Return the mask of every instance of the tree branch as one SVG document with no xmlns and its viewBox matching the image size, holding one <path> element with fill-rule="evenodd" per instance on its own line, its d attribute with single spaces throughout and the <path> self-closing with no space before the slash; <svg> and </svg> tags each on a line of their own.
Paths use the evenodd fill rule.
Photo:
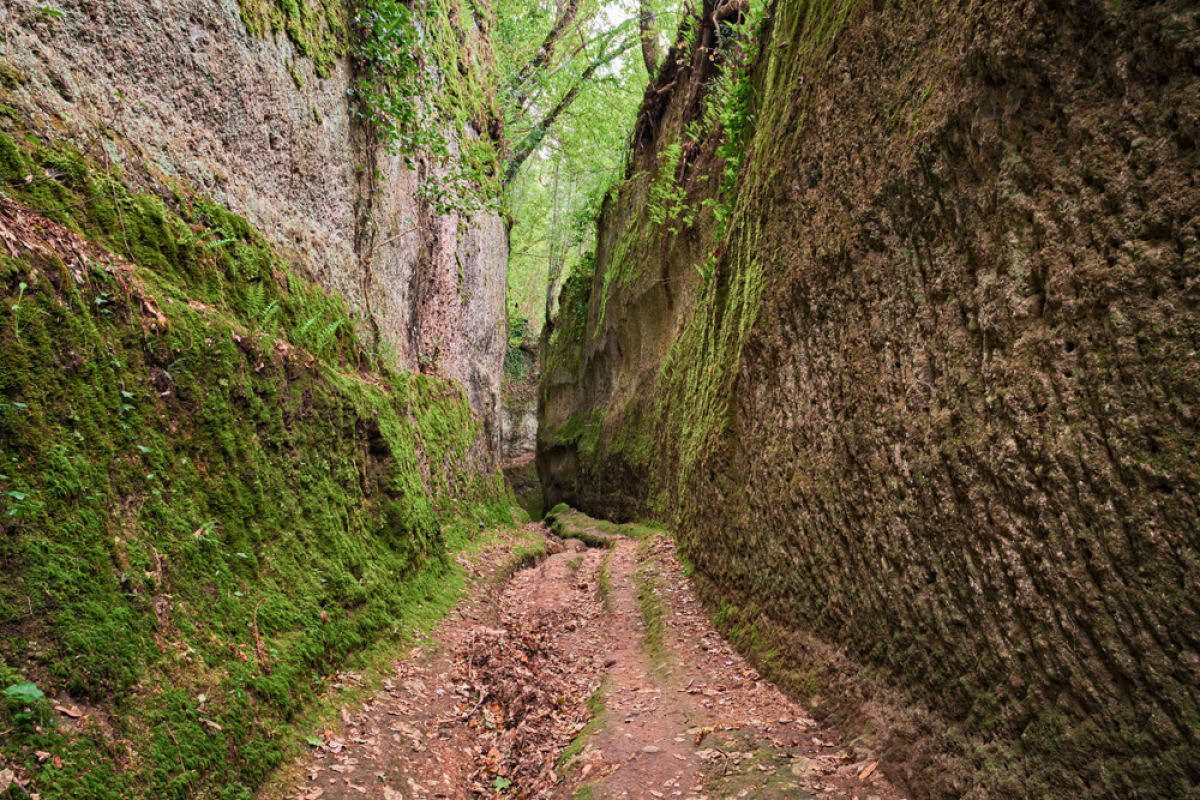
<svg viewBox="0 0 1200 800">
<path fill-rule="evenodd" d="M 655 78 L 657 67 L 661 57 L 658 44 L 657 18 L 649 4 L 649 0 L 639 0 L 639 29 L 642 53 L 645 67 L 651 81 Z"/>
<path fill-rule="evenodd" d="M 537 100 L 541 92 L 553 77 L 569 65 L 581 52 L 598 43 L 600 52 L 604 54 L 612 40 L 622 35 L 631 24 L 631 20 L 626 20 L 610 30 L 603 32 L 589 40 L 583 40 L 567 55 L 561 59 L 557 65 L 544 71 L 535 85 L 531 85 L 525 89 L 519 98 L 520 102 L 517 108 L 523 112 Z"/>
<path fill-rule="evenodd" d="M 561 11 L 534 56 L 511 80 L 509 90 L 514 96 L 518 107 L 522 106 L 529 93 L 525 87 L 539 71 L 544 70 L 551 60 L 560 40 L 578 14 L 581 0 L 567 0 Z"/>
<path fill-rule="evenodd" d="M 606 55 L 602 55 L 587 67 L 570 89 L 540 121 L 526 134 L 510 156 L 505 167 L 503 185 L 507 186 L 515 176 L 521 165 L 538 147 L 556 120 L 575 100 L 582 89 L 598 70 L 609 64 L 632 47 L 635 41 L 631 38 L 623 42 L 615 49 Z"/>
</svg>

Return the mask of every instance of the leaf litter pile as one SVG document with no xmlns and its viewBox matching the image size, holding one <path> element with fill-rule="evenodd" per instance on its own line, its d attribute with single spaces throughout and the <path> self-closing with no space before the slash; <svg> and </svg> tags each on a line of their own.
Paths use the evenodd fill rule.
<svg viewBox="0 0 1200 800">
<path fill-rule="evenodd" d="M 597 685 L 593 675 L 572 669 L 559 640 L 558 633 L 578 628 L 579 616 L 561 610 L 537 613 L 525 621 L 508 612 L 505 616 L 506 629 L 478 631 L 462 649 L 462 664 L 476 702 L 467 713 L 467 723 L 477 734 L 483 756 L 472 776 L 472 788 L 480 797 L 512 787 L 519 797 L 542 797 L 559 782 L 555 767 L 559 755 L 583 729 L 589 720 L 586 699 Z"/>
<path fill-rule="evenodd" d="M 555 768 L 559 757 L 589 722 L 587 699 L 600 684 L 603 662 L 579 654 L 588 647 L 579 637 L 591 633 L 603 611 L 595 581 L 595 569 L 572 570 L 557 558 L 517 573 L 500 591 L 467 599 L 441 626 L 429 648 L 415 648 L 357 715 L 341 710 L 342 730 L 323 730 L 308 740 L 313 749 L 300 775 L 282 776 L 283 782 L 302 785 L 290 791 L 279 784 L 260 793 L 261 798 L 287 797 L 308 800 L 362 797 L 414 800 L 429 798 L 531 800 L 550 796 L 562 780 Z M 502 553 L 485 553 L 477 576 L 502 569 Z M 565 548 L 543 529 L 551 554 Z"/>
</svg>

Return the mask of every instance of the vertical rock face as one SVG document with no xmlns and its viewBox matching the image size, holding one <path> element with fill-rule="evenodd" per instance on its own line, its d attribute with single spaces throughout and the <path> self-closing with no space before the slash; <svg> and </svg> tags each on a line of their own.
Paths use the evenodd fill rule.
<svg viewBox="0 0 1200 800">
<path fill-rule="evenodd" d="M 764 656 L 822 709 L 879 732 L 886 767 L 918 795 L 940 797 L 1182 797 L 1200 783 L 1200 508 L 1200 391 L 1200 22 L 1195 4 L 814 2 L 779 0 L 761 28 L 759 54 L 745 66 L 724 51 L 707 6 L 692 49 L 677 48 L 646 96 L 630 175 L 603 212 L 594 276 L 577 277 L 564 291 L 561 316 L 546 339 L 538 464 L 549 504 L 565 498 L 596 514 L 669 516 L 713 601 L 777 653 Z"/>
<path fill-rule="evenodd" d="M 33 684 L 42 702 L 0 704 L 0 760 L 28 794 L 45 797 L 134 798 L 249 796 L 288 756 L 283 733 L 325 692 L 325 679 L 453 604 L 460 583 L 452 553 L 474 539 L 482 526 L 511 523 L 511 495 L 500 474 L 497 408 L 504 351 L 505 224 L 495 214 L 446 214 L 445 184 L 484 183 L 494 141 L 486 87 L 487 37 L 457 0 L 443 0 L 418 20 L 456 44 L 412 56 L 444 93 L 412 101 L 433 116 L 458 91 L 474 90 L 467 114 L 446 122 L 445 131 L 462 131 L 446 158 L 388 155 L 364 120 L 357 71 L 376 65 L 362 54 L 377 37 L 350 42 L 342 0 L 5 0 L 0 9 L 0 500 L 0 687 Z M 80 724 L 54 723 L 51 700 L 88 708 Z"/>
<path fill-rule="evenodd" d="M 527 462 L 532 462 L 537 443 L 537 396 L 539 369 L 536 337 L 521 327 L 517 329 L 526 331 L 519 343 L 510 344 L 506 355 L 503 396 L 501 406 L 501 425 L 502 455 L 504 459 L 522 458 Z"/>
<path fill-rule="evenodd" d="M 511 407 L 505 404 L 501 406 L 502 454 L 505 458 L 513 458 L 532 453 L 536 447 L 537 420 L 535 408 L 520 406 Z"/>
<path fill-rule="evenodd" d="M 409 369 L 436 370 L 460 382 L 484 424 L 482 437 L 491 454 L 499 449 L 498 400 L 505 342 L 503 300 L 508 231 L 497 213 L 437 214 L 420 187 L 443 169 L 419 162 L 410 170 L 401 157 L 384 152 L 360 118 L 354 98 L 357 82 L 346 54 L 348 12 L 340 1 L 318 0 L 275 4 L 266 0 L 138 0 L 67 0 L 46 11 L 42 2 L 15 0 L 6 4 L 6 61 L 17 71 L 12 94 L 47 129 L 72 138 L 81 149 L 103 149 L 113 168 L 144 163 L 156 178 L 211 197 L 244 215 L 321 285 L 347 298 L 361 336 L 390 351 Z"/>
</svg>

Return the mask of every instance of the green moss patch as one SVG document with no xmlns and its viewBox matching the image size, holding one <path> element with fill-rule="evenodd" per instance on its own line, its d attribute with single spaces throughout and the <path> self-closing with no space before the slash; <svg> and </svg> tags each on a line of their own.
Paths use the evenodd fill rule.
<svg viewBox="0 0 1200 800">
<path fill-rule="evenodd" d="M 362 652 L 421 630 L 447 606 L 462 580 L 448 553 L 471 545 L 487 526 L 511 522 L 508 493 L 498 475 L 479 472 L 470 456 L 477 430 L 461 388 L 432 377 L 394 372 L 356 339 L 345 304 L 298 278 L 247 221 L 201 198 L 132 193 L 119 173 L 96 168 L 83 153 L 12 130 L 0 134 L 0 180 L 13 189 L 0 197 L 0 295 L 0 564 L 0 684 L 31 682 L 50 699 L 19 698 L 0 708 L 1 752 L 46 797 L 246 798 L 286 753 L 290 725 Z M 50 710 L 52 703 L 89 709 L 78 722 Z"/>
<path fill-rule="evenodd" d="M 242 19 L 251 34 L 262 38 L 284 32 L 300 54 L 312 58 L 316 74 L 320 77 L 329 77 L 334 62 L 347 53 L 348 39 L 345 4 L 339 0 L 238 0 Z M 298 86 L 303 83 L 297 79 Z"/>
</svg>

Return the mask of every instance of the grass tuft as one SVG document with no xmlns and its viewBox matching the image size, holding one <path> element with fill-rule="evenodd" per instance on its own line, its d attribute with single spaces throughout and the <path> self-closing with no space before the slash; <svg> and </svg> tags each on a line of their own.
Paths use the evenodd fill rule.
<svg viewBox="0 0 1200 800">
<path fill-rule="evenodd" d="M 586 702 L 587 707 L 591 716 L 588 723 L 564 750 L 560 754 L 556 761 L 557 766 L 561 769 L 569 766 L 572 761 L 581 753 L 589 737 L 601 729 L 603 725 L 603 715 L 606 709 L 606 698 L 610 683 L 610 679 L 606 676 L 602 683 L 589 697 Z"/>
</svg>

